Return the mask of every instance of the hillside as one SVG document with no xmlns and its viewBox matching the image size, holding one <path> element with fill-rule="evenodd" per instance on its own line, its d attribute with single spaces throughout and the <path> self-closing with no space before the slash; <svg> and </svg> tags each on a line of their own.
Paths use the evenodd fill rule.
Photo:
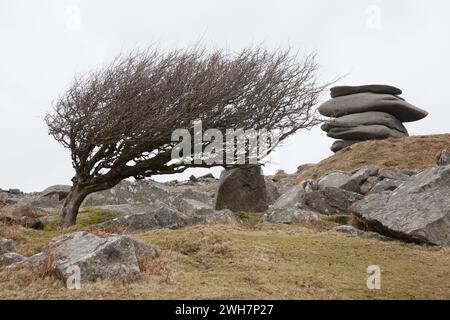
<svg viewBox="0 0 450 320">
<path fill-rule="evenodd" d="M 124 283 L 119 280 L 105 280 L 83 286 L 81 290 L 68 290 L 60 280 L 44 271 L 23 269 L 18 272 L 0 271 L 0 299 L 246 299 L 450 299 L 449 274 L 450 257 L 448 248 L 420 246 L 393 241 L 372 240 L 326 231 L 332 226 L 325 223 L 315 224 L 283 225 L 269 224 L 256 226 L 219 223 L 205 226 L 194 226 L 176 230 L 164 229 L 132 234 L 148 243 L 158 245 L 162 250 L 161 256 L 146 266 L 139 281 L 132 283 Z M 18 249 L 23 253 L 37 252 L 50 238 L 59 235 L 59 231 L 40 231 L 4 225 L 0 221 L 0 236 L 14 239 Z M 382 290 L 370 290 L 366 289 L 367 267 L 374 263 L 379 264 L 383 273 Z M 86 219 L 76 229 L 90 229 L 85 224 L 89 216 L 98 214 L 85 211 L 83 215 Z"/>
<path fill-rule="evenodd" d="M 323 176 L 327 171 L 336 170 L 340 170 L 347 171 L 356 169 L 366 164 L 374 164 L 381 168 L 394 169 L 416 169 L 420 170 L 428 167 L 432 167 L 436 164 L 435 157 L 437 152 L 445 148 L 450 149 L 450 134 L 443 134 L 441 135 L 414 136 L 396 139 L 376 140 L 362 142 L 352 145 L 350 149 L 344 149 L 314 166 L 300 173 L 294 180 L 297 183 L 303 180 Z"/>
<path fill-rule="evenodd" d="M 68 290 L 55 271 L 45 263 L 39 267 L 14 269 L 0 268 L 0 299 L 382 299 L 450 299 L 450 250 L 448 246 L 419 245 L 381 237 L 366 237 L 335 232 L 335 226 L 352 222 L 349 215 L 336 214 L 328 215 L 321 210 L 320 219 L 289 222 L 276 222 L 259 223 L 262 214 L 237 211 L 238 221 L 215 220 L 209 224 L 186 225 L 175 230 L 161 225 L 155 229 L 128 230 L 124 227 L 120 232 L 161 248 L 161 255 L 153 260 L 139 260 L 141 270 L 140 279 L 134 282 L 114 278 L 83 284 L 82 290 Z M 208 178 L 205 183 L 173 185 L 148 182 L 141 193 L 129 193 L 133 184 L 128 182 L 92 200 L 92 207 L 84 207 L 79 216 L 76 225 L 64 230 L 57 229 L 56 219 L 47 219 L 41 230 L 27 228 L 8 219 L 0 219 L 0 239 L 11 239 L 19 255 L 30 256 L 45 251 L 52 238 L 82 230 L 106 238 L 110 231 L 98 225 L 125 214 L 119 211 L 122 205 L 115 206 L 102 202 L 111 195 L 125 199 L 143 200 L 152 196 L 169 201 L 173 195 L 196 196 L 200 199 L 201 191 L 207 196 L 203 203 L 210 202 L 219 182 Z M 332 170 L 354 170 L 366 164 L 374 164 L 381 168 L 396 169 L 422 169 L 436 165 L 435 154 L 443 148 L 450 149 L 450 134 L 362 142 L 339 152 L 297 175 L 277 174 L 273 180 L 279 180 L 280 191 L 285 179 L 288 183 L 284 195 L 303 185 L 291 186 L 290 182 L 319 177 Z M 382 290 L 367 290 L 367 268 L 372 265 L 380 266 L 382 277 Z M 48 212 L 47 218 L 55 218 L 56 210 Z M 439 199 L 448 199 L 448 193 L 443 192 Z M 431 201 L 426 203 L 426 216 L 431 205 Z M 183 202 L 177 198 L 186 208 L 191 202 Z M 57 196 L 54 200 L 59 205 L 61 200 Z M 449 190 L 445 179 L 443 189 Z M 323 198 L 316 198 L 318 202 L 323 204 Z M 146 204 L 153 211 L 151 202 Z M 289 212 L 291 208 L 287 207 L 283 211 Z"/>
</svg>

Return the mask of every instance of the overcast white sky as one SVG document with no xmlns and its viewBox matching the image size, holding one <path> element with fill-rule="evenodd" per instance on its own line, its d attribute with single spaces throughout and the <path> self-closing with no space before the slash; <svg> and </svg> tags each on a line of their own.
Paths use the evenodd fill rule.
<svg viewBox="0 0 450 320">
<path fill-rule="evenodd" d="M 56 143 L 48 134 L 43 118 L 58 94 L 65 90 L 75 73 L 83 73 L 98 65 L 109 61 L 120 52 L 155 43 L 167 48 L 187 46 L 201 39 L 204 45 L 237 49 L 263 41 L 268 47 L 290 46 L 304 51 L 317 50 L 322 80 L 329 80 L 338 75 L 349 74 L 340 84 L 386 83 L 400 87 L 408 101 L 429 111 L 429 116 L 421 121 L 406 125 L 411 135 L 449 133 L 450 99 L 450 0 L 343 0 L 339 1 L 327 0 L 229 0 L 225 1 L 199 0 L 144 1 L 132 0 L 122 1 L 100 0 L 72 1 L 56 0 L 0 0 L 0 188 L 19 188 L 25 191 L 39 191 L 52 184 L 69 184 L 73 173 L 68 151 Z M 277 164 L 266 170 L 268 174 L 279 168 L 292 173 L 299 164 L 318 161 L 332 154 L 329 148 L 333 141 L 317 128 L 309 132 L 301 132 L 287 141 L 279 152 Z"/>
</svg>

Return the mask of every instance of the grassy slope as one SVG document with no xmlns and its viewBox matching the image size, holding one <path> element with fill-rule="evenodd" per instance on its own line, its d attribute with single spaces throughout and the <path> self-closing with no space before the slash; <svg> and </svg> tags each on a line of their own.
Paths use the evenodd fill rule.
<svg viewBox="0 0 450 320">
<path fill-rule="evenodd" d="M 342 150 L 334 155 L 322 161 L 318 164 L 310 169 L 306 170 L 296 177 L 295 182 L 299 182 L 306 179 L 319 177 L 331 170 L 349 170 L 356 169 L 366 164 L 374 164 L 382 168 L 394 169 L 398 168 L 407 169 L 422 169 L 434 166 L 436 162 L 435 157 L 437 152 L 445 148 L 450 149 L 450 134 L 442 134 L 444 135 L 414 136 L 397 139 L 388 139 L 384 140 L 360 142 L 352 146 L 351 150 Z"/>
<path fill-rule="evenodd" d="M 61 281 L 51 276 L 41 276 L 29 270 L 22 270 L 14 272 L 0 271 L 0 299 L 42 299 L 51 298 L 74 299 L 82 298 L 93 299 L 233 299 L 333 299 L 356 298 L 360 299 L 403 298 L 415 298 L 450 299 L 450 248 L 426 247 L 396 242 L 383 242 L 376 240 L 367 240 L 345 235 L 318 231 L 314 226 L 260 225 L 256 227 L 217 224 L 208 226 L 195 226 L 177 230 L 156 230 L 134 235 L 162 249 L 162 255 L 147 266 L 139 281 L 132 283 L 124 283 L 108 280 L 82 286 L 82 290 L 74 291 L 65 289 Z M 366 290 L 366 267 L 377 263 L 382 269 L 382 289 L 374 291 Z M 19 248 L 28 248 L 24 243 L 33 240 L 23 240 Z"/>
</svg>

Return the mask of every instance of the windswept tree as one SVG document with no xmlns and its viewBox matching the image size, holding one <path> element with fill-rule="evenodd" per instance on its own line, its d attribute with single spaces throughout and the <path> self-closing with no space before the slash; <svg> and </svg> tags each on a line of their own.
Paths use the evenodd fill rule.
<svg viewBox="0 0 450 320">
<path fill-rule="evenodd" d="M 65 227 L 75 224 L 80 205 L 89 194 L 111 188 L 124 179 L 131 177 L 141 179 L 155 175 L 179 173 L 191 167 L 211 167 L 212 164 L 197 161 L 190 163 L 175 161 L 171 158 L 172 151 L 179 141 L 172 141 L 172 131 L 182 128 L 191 130 L 193 121 L 201 120 L 204 129 L 215 128 L 224 132 L 228 129 L 276 130 L 280 142 L 301 129 L 309 129 L 318 123 L 315 106 L 326 85 L 319 85 L 316 79 L 317 67 L 314 54 L 301 58 L 289 50 L 281 51 L 269 51 L 260 47 L 253 47 L 234 54 L 223 50 L 208 50 L 197 48 L 164 52 L 154 48 L 117 57 L 111 64 L 75 79 L 70 87 L 54 104 L 54 112 L 45 117 L 51 135 L 70 151 L 75 174 L 72 188 L 63 205 L 60 224 Z"/>
</svg>

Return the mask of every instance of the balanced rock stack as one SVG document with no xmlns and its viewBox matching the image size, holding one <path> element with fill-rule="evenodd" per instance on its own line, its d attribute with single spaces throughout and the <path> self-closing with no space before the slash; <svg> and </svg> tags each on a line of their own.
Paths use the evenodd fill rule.
<svg viewBox="0 0 450 320">
<path fill-rule="evenodd" d="M 336 152 L 353 144 L 360 141 L 393 138 L 401 138 L 409 135 L 407 130 L 402 122 L 411 122 L 419 120 L 427 116 L 427 112 L 410 104 L 400 97 L 402 91 L 396 87 L 385 85 L 365 85 L 363 86 L 340 86 L 331 88 L 331 99 L 320 106 L 318 110 L 322 115 L 333 118 L 325 122 L 322 126 L 322 130 L 326 131 L 328 136 L 339 140 L 332 145 L 331 150 Z"/>
</svg>

